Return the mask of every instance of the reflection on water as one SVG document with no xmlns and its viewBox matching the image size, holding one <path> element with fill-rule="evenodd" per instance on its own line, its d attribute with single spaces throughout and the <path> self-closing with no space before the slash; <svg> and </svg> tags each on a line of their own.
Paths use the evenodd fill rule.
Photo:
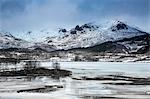
<svg viewBox="0 0 150 99">
<path fill-rule="evenodd" d="M 133 94 L 134 96 L 143 97 L 139 99 L 149 99 L 150 85 L 149 83 L 150 81 L 149 79 L 144 79 L 150 77 L 150 67 L 149 69 L 150 64 L 142 63 L 92 63 L 79 62 L 81 63 L 73 62 L 62 62 L 61 64 L 61 68 L 71 70 L 73 73 L 71 77 L 59 78 L 55 79 L 50 77 L 41 76 L 35 77 L 37 76 L 17 77 L 1 77 L 0 80 L 0 93 L 7 92 L 16 92 L 19 90 L 33 89 L 42 88 L 44 87 L 46 91 L 45 92 L 42 90 L 43 93 L 49 93 L 50 97 L 52 96 L 57 97 L 62 96 L 71 97 L 67 99 L 101 99 L 100 97 L 129 97 L 132 99 L 134 99 Z M 51 62 L 46 62 L 48 63 L 41 63 L 42 66 L 50 68 Z M 56 90 L 48 91 L 51 89 L 46 89 L 45 86 L 49 86 L 48 88 L 52 88 L 50 86 L 54 86 L 53 88 L 58 89 Z M 142 80 L 144 82 L 142 86 L 142 84 L 138 85 L 139 84 L 138 80 Z M 97 79 L 99 78 L 94 79 L 94 77 L 102 77 L 100 78 L 99 79 L 106 79 L 104 80 L 99 80 Z M 107 76 L 110 75 L 116 75 L 115 77 L 111 76 Z M 87 77 L 88 79 L 83 79 L 83 77 Z M 132 83 L 132 81 L 135 81 L 135 84 Z M 116 80 L 111 80 L 113 79 L 118 79 Z M 89 79 L 93 79 L 91 80 L 87 80 Z"/>
</svg>

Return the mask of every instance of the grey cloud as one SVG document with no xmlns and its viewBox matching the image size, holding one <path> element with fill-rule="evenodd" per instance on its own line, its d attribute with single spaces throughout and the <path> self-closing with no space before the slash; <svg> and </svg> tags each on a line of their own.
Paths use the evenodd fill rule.
<svg viewBox="0 0 150 99">
<path fill-rule="evenodd" d="M 34 31 L 39 35 L 43 35 L 36 32 L 46 28 L 47 30 L 52 31 L 52 36 L 57 30 L 57 28 L 61 27 L 66 28 L 70 28 L 78 24 L 83 24 L 87 22 L 96 21 L 105 21 L 119 19 L 138 26 L 147 31 L 150 31 L 149 27 L 148 27 L 150 24 L 148 20 L 149 20 L 149 5 L 148 0 L 0 0 L 0 4 L 2 4 L 0 9 L 1 11 L 0 15 L 1 29 L 7 31 L 13 32 L 15 36 L 16 35 L 24 35 L 24 32 L 30 30 Z"/>
</svg>

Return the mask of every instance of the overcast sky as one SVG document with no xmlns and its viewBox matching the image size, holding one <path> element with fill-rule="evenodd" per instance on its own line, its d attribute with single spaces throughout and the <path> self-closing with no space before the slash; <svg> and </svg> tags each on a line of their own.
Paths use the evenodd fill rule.
<svg viewBox="0 0 150 99">
<path fill-rule="evenodd" d="M 40 30 L 46 31 L 50 31 L 49 35 L 54 35 L 58 28 L 69 28 L 73 27 L 78 24 L 82 24 L 90 22 L 103 22 L 111 20 L 121 20 L 133 25 L 134 25 L 144 30 L 149 32 L 150 30 L 150 0 L 0 0 L 0 28 L 1 30 L 10 32 L 14 34 L 15 35 L 23 35 L 27 31 L 42 31 Z"/>
</svg>

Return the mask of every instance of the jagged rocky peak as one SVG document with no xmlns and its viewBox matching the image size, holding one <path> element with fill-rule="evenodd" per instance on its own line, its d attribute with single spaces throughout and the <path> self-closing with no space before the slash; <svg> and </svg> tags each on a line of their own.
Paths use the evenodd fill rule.
<svg viewBox="0 0 150 99">
<path fill-rule="evenodd" d="M 66 29 L 60 28 L 58 32 L 61 33 L 66 33 L 68 31 Z"/>
<path fill-rule="evenodd" d="M 144 31 L 143 31 L 137 27 L 131 26 L 133 25 L 129 25 L 125 22 L 119 21 L 114 21 L 110 27 L 108 29 L 112 31 L 113 32 L 123 32 L 130 33 L 128 32 L 133 33 L 144 33 Z"/>
<path fill-rule="evenodd" d="M 124 22 L 118 21 L 113 22 L 105 23 L 107 24 L 102 24 L 98 25 L 94 23 L 89 23 L 81 25 L 77 25 L 73 28 L 72 29 L 67 31 L 66 29 L 61 29 L 61 32 L 65 32 L 53 38 L 51 38 L 47 39 L 44 43 L 51 45 L 53 45 L 58 49 L 64 49 L 81 48 L 85 48 L 93 46 L 106 42 L 110 41 L 115 42 L 113 41 L 121 40 L 127 38 L 131 38 L 137 36 L 145 35 L 145 33 L 138 29 L 129 25 L 125 24 Z"/>
<path fill-rule="evenodd" d="M 129 29 L 128 28 L 128 25 L 123 22 L 119 21 L 118 21 L 114 22 L 114 23 L 111 28 L 112 31 L 125 30 Z"/>
<path fill-rule="evenodd" d="M 92 23 L 88 23 L 80 26 L 78 25 L 74 26 L 76 27 L 70 30 L 70 34 L 84 33 L 85 33 L 86 30 L 93 31 L 99 28 L 99 26 L 95 25 Z"/>
<path fill-rule="evenodd" d="M 14 38 L 15 37 L 10 34 L 12 33 L 6 32 L 0 32 L 0 34 L 1 38 L 2 36 L 5 37 L 3 36 L 12 37 Z"/>
<path fill-rule="evenodd" d="M 96 29 L 100 27 L 92 23 L 88 23 L 83 25 L 79 28 L 86 29 Z M 76 28 L 78 26 L 77 24 Z"/>
</svg>

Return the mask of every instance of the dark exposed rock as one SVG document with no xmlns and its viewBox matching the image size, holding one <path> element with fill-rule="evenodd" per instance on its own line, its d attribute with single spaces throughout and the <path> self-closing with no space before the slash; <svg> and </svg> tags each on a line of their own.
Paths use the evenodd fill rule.
<svg viewBox="0 0 150 99">
<path fill-rule="evenodd" d="M 81 26 L 80 28 L 78 24 L 75 28 L 75 30 L 80 31 L 84 30 L 83 29 Z"/>
<path fill-rule="evenodd" d="M 125 23 L 118 21 L 118 24 L 114 26 L 111 27 L 111 30 L 114 31 L 125 29 L 128 29 L 127 25 Z"/>
<path fill-rule="evenodd" d="M 117 30 L 126 29 L 128 29 L 126 25 L 127 24 L 121 23 L 116 26 L 117 28 Z"/>
<path fill-rule="evenodd" d="M 14 38 L 15 40 L 20 41 L 22 40 L 18 38 Z"/>
<path fill-rule="evenodd" d="M 64 33 L 68 31 L 65 29 L 60 29 L 59 32 L 63 32 Z"/>
<path fill-rule="evenodd" d="M 73 34 L 77 34 L 76 30 L 74 30 L 69 33 Z"/>
<path fill-rule="evenodd" d="M 89 24 L 85 24 L 80 27 L 84 28 L 88 28 L 91 29 L 93 27 Z"/>
<path fill-rule="evenodd" d="M 51 43 L 52 41 L 53 40 L 49 40 L 48 43 Z"/>
</svg>

